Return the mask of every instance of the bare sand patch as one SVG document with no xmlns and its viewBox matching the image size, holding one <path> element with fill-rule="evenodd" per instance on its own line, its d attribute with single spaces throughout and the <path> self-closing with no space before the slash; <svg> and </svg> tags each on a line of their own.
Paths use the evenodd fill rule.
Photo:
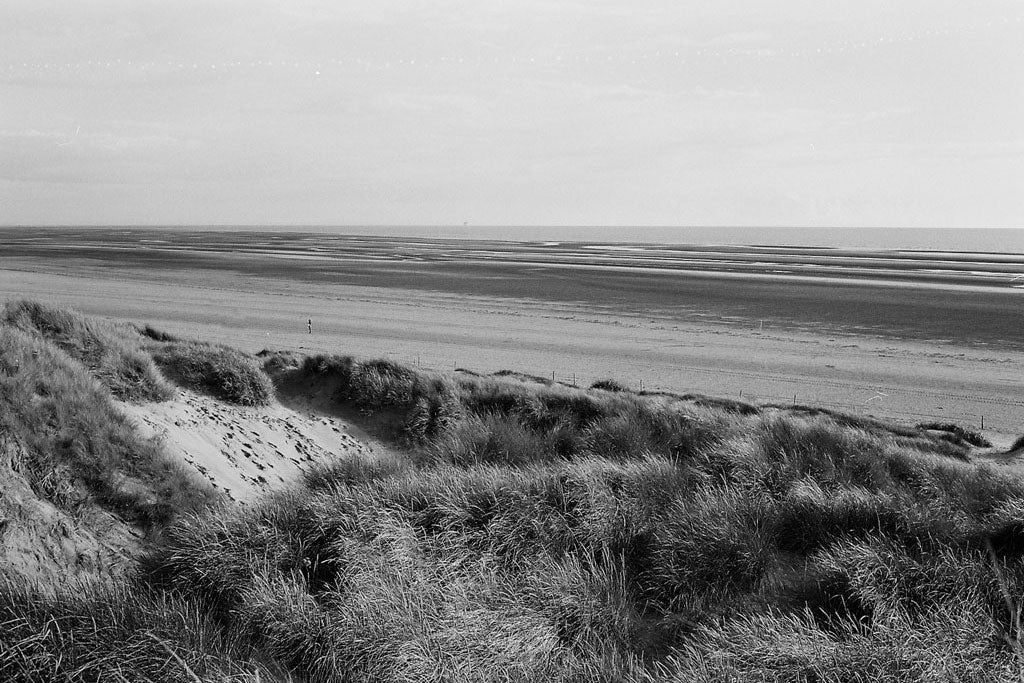
<svg viewBox="0 0 1024 683">
<path fill-rule="evenodd" d="M 122 520 L 96 506 L 84 505 L 73 515 L 38 495 L 17 465 L 25 459 L 19 443 L 0 435 L 0 559 L 0 578 L 13 579 L 20 577 L 50 587 L 74 586 L 78 581 L 113 578 L 120 575 L 132 566 L 142 546 L 142 534 Z"/>
<path fill-rule="evenodd" d="M 179 457 L 233 501 L 249 502 L 262 493 L 294 483 L 303 471 L 318 463 L 341 457 L 372 457 L 375 447 L 370 439 L 355 426 L 339 418 L 322 413 L 311 406 L 304 412 L 277 404 L 263 408 L 247 408 L 225 404 L 210 397 L 183 389 L 177 399 L 167 402 L 138 404 L 120 403 L 120 408 L 133 419 L 142 435 L 160 438 L 167 452 Z"/>
</svg>

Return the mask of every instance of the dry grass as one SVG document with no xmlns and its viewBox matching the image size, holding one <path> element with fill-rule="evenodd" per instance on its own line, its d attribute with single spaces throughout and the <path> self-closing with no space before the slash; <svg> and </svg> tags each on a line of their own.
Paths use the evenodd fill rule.
<svg viewBox="0 0 1024 683">
<path fill-rule="evenodd" d="M 221 400 L 243 406 L 264 406 L 272 402 L 274 395 L 273 383 L 258 362 L 241 352 L 228 347 L 197 342 L 175 341 L 157 345 L 153 351 L 155 360 L 168 376 L 187 388 L 207 393 Z"/>
<path fill-rule="evenodd" d="M 947 433 L 953 438 L 972 446 L 983 448 L 991 447 L 992 443 L 981 434 L 952 423 L 943 423 L 932 422 L 928 423 L 920 423 L 915 427 L 920 430 L 933 430 Z"/>
<path fill-rule="evenodd" d="M 42 600 L 22 589 L 9 589 L 0 608 L 5 664 L 10 672 L 76 671 L 146 680 L 213 680 L 288 672 L 304 681 L 777 681 L 1018 681 L 1021 671 L 1020 591 L 1024 590 L 1024 481 L 968 459 L 965 446 L 913 429 L 806 407 L 761 407 L 697 396 L 576 388 L 519 377 L 437 376 L 387 362 L 318 355 L 296 368 L 291 359 L 268 357 L 267 365 L 328 387 L 340 405 L 394 415 L 410 451 L 381 461 L 338 461 L 306 474 L 303 483 L 247 508 L 187 516 L 172 523 L 121 593 L 86 592 L 74 600 Z"/>
<path fill-rule="evenodd" d="M 167 458 L 157 443 L 139 437 L 130 421 L 114 406 L 110 392 L 89 373 L 83 365 L 44 338 L 4 325 L 0 329 L 0 428 L 27 446 L 28 459 L 18 465 L 38 495 L 69 513 L 92 500 L 127 519 L 150 525 L 165 523 L 179 510 L 204 506 L 214 495 L 206 484 L 184 470 L 183 466 Z"/>
<path fill-rule="evenodd" d="M 57 681 L 110 681 L 116 683 L 147 681 L 174 683 L 287 681 L 278 668 L 261 663 L 257 654 L 237 640 L 226 639 L 223 632 L 204 618 L 198 604 L 123 587 L 113 588 L 84 585 L 76 594 L 47 595 L 9 584 L 0 586 L 0 680 L 23 683 L 53 683 Z"/>
<path fill-rule="evenodd" d="M 115 397 L 127 401 L 162 401 L 172 399 L 176 393 L 171 385 L 163 378 L 141 346 L 141 340 L 127 327 L 120 327 L 69 311 L 52 308 L 36 302 L 17 301 L 7 303 L 2 314 L 4 323 L 51 342 L 82 364 L 98 379 L 105 384 Z"/>
<path fill-rule="evenodd" d="M 1022 531 L 1009 525 L 1024 505 L 1024 484 L 1015 478 L 940 454 L 906 450 L 896 438 L 838 426 L 827 417 L 705 415 L 701 419 L 726 420 L 731 435 L 696 448 L 684 458 L 650 453 L 561 457 L 508 457 L 475 457 L 459 466 L 402 462 L 338 464 L 309 476 L 306 487 L 218 521 L 197 519 L 170 529 L 167 546 L 145 563 L 144 580 L 162 590 L 195 596 L 232 631 L 241 629 L 288 667 L 313 681 L 344 680 L 579 680 L 859 680 L 865 670 L 876 680 L 1006 680 L 1019 664 L 1004 596 L 1024 588 Z M 1000 545 L 1000 574 L 993 570 L 988 550 L 994 538 Z M 470 418 L 468 434 L 492 422 L 506 417 Z M 478 455 L 502 444 L 495 438 L 487 448 L 465 449 Z"/>
<path fill-rule="evenodd" d="M 441 434 L 458 420 L 460 411 L 455 390 L 450 380 L 433 374 L 415 371 L 387 360 L 357 361 L 350 357 L 317 355 L 305 359 L 298 371 L 304 381 L 331 382 L 335 401 L 347 403 L 365 412 L 381 412 L 393 415 L 401 436 L 411 444 L 424 444 Z"/>
</svg>

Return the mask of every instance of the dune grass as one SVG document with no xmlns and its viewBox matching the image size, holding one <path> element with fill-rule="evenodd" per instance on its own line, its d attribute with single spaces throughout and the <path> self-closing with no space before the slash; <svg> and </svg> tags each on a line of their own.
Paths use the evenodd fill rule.
<svg viewBox="0 0 1024 683">
<path fill-rule="evenodd" d="M 6 303 L 3 312 L 3 322 L 31 334 L 39 336 L 53 343 L 82 364 L 98 379 L 105 384 L 115 397 L 127 401 L 162 401 L 172 399 L 176 392 L 155 367 L 151 358 L 141 347 L 141 341 L 127 326 L 121 327 L 84 316 L 76 312 L 53 308 L 36 302 L 22 300 Z"/>
<path fill-rule="evenodd" d="M 629 390 L 628 388 L 619 382 L 613 379 L 606 379 L 593 382 L 590 386 L 591 389 L 595 389 L 613 392 L 624 392 Z"/>
<path fill-rule="evenodd" d="M 265 367 L 328 388 L 339 405 L 392 417 L 408 448 L 378 460 L 342 460 L 309 471 L 297 485 L 244 508 L 186 515 L 169 524 L 129 581 L 116 589 L 85 588 L 78 596 L 49 599 L 23 587 L 0 587 L 0 674 L 45 681 L 44 672 L 104 680 L 264 680 L 292 676 L 304 681 L 658 681 L 1012 681 L 1022 674 L 1021 620 L 1024 585 L 1024 480 L 1003 470 L 970 461 L 967 445 L 916 429 L 804 406 L 760 406 L 696 395 L 576 388 L 523 376 L 437 375 L 386 362 L 320 355 L 302 361 L 266 353 Z M 51 345 L 32 355 L 27 344 L 44 341 L 8 328 L 25 353 L 0 355 L 0 379 L 17 374 L 25 386 L 45 386 L 42 367 L 65 367 L 92 387 L 83 404 L 107 394 L 74 361 Z M 37 407 L 54 391 L 22 388 L 28 419 L 47 419 Z M 153 340 L 156 355 L 179 347 L 199 358 L 215 347 Z M 56 465 L 76 458 L 56 439 L 37 446 Z M 37 367 L 29 359 L 50 353 Z"/>
<path fill-rule="evenodd" d="M 967 446 L 961 439 L 945 439 L 922 430 L 810 406 L 754 406 L 743 402 L 694 394 L 598 389 L 585 390 L 505 370 L 488 376 L 462 371 L 453 379 L 400 366 L 388 360 L 357 361 L 349 357 L 320 355 L 305 359 L 301 371 L 308 380 L 326 381 L 335 386 L 334 399 L 364 409 L 398 414 L 400 427 L 412 443 L 423 447 L 417 457 L 458 464 L 492 462 L 505 464 L 594 455 L 625 458 L 654 454 L 683 458 L 723 440 L 731 429 L 741 429 L 757 416 L 777 414 L 816 417 L 840 430 L 861 431 L 884 438 L 895 438 L 898 445 L 913 449 L 924 449 L 959 458 L 966 458 Z"/>
<path fill-rule="evenodd" d="M 915 427 L 920 430 L 931 430 L 945 432 L 951 435 L 957 439 L 972 446 L 984 448 L 991 447 L 992 443 L 982 435 L 974 431 L 966 429 L 959 425 L 951 423 L 947 423 L 930 422 L 928 423 L 920 423 Z"/>
<path fill-rule="evenodd" d="M 204 617 L 196 603 L 122 587 L 85 587 L 75 594 L 46 595 L 11 584 L 0 585 L 0 680 L 24 683 L 53 683 L 57 681 L 108 681 L 115 683 L 150 681 L 173 683 L 286 681 L 279 671 L 260 662 L 258 656 L 239 642 L 224 638 L 224 633 Z"/>
<path fill-rule="evenodd" d="M 231 632 L 246 632 L 262 650 L 310 680 L 630 680 L 858 680 L 864 670 L 879 680 L 961 679 L 1004 680 L 1019 668 L 1016 623 L 1006 601 L 1024 588 L 1024 533 L 1012 524 L 1024 507 L 1024 482 L 992 469 L 899 444 L 897 438 L 838 426 L 826 416 L 769 415 L 743 419 L 725 412 L 732 431 L 682 457 L 642 451 L 631 456 L 525 457 L 497 465 L 506 456 L 422 467 L 408 461 L 336 464 L 308 476 L 305 487 L 218 520 L 195 519 L 169 529 L 167 544 L 143 564 L 143 582 L 164 591 L 193 596 Z M 1001 543 L 1001 555 L 992 556 L 993 538 Z"/>
<path fill-rule="evenodd" d="M 398 432 L 411 444 L 423 444 L 439 435 L 458 420 L 460 410 L 455 390 L 450 380 L 437 375 L 413 370 L 387 360 L 357 361 L 347 356 L 316 355 L 305 359 L 298 372 L 308 381 L 327 381 L 332 383 L 334 399 L 365 411 L 385 412 L 395 417 Z"/>
<path fill-rule="evenodd" d="M 8 326 L 0 326 L 0 428 L 26 445 L 28 460 L 18 464 L 28 477 L 33 489 L 42 497 L 69 513 L 92 500 L 127 519 L 148 525 L 165 523 L 179 510 L 202 507 L 214 497 L 207 484 L 186 472 L 183 466 L 167 458 L 157 442 L 140 438 L 130 421 L 113 404 L 110 392 L 79 362 L 43 338 Z"/>
<path fill-rule="evenodd" d="M 264 406 L 272 402 L 274 395 L 273 383 L 258 362 L 240 351 L 224 346 L 191 341 L 174 341 L 153 347 L 153 358 L 169 377 L 187 388 L 207 393 L 221 400 L 243 406 Z"/>
<path fill-rule="evenodd" d="M 177 342 L 183 340 L 177 336 L 155 328 L 149 324 L 137 325 L 135 327 L 139 334 L 148 339 L 159 342 Z"/>
</svg>

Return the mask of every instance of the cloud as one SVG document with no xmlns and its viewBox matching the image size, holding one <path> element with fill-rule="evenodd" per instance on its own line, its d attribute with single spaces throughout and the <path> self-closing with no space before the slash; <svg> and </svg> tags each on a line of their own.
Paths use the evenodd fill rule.
<svg viewBox="0 0 1024 683">
<path fill-rule="evenodd" d="M 892 215 L 910 224 L 932 219 L 958 184 L 969 185 L 956 215 L 976 214 L 989 222 L 1020 222 L 1020 201 L 1003 178 L 1021 163 L 1019 122 L 1024 115 L 1024 58 L 1018 50 L 1014 4 L 996 0 L 979 9 L 944 0 L 849 4 L 790 0 L 769 5 L 665 0 L 639 6 L 619 0 L 524 0 L 518 3 L 394 0 L 366 3 L 199 0 L 93 0 L 89 2 L 9 0 L 0 7 L 0 143 L 6 221 L 114 221 L 121 205 L 124 221 L 171 222 L 190 220 L 384 222 L 461 221 L 467 212 L 478 222 L 565 222 L 810 221 L 845 207 L 862 217 Z M 70 206 L 58 200 L 73 183 L 76 199 Z"/>
</svg>

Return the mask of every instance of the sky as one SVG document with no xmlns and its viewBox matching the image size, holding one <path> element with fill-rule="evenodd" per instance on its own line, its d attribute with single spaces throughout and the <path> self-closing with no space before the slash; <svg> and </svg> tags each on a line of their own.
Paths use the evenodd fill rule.
<svg viewBox="0 0 1024 683">
<path fill-rule="evenodd" d="M 804 0 L 695 2 L 691 0 L 406 0 L 271 2 L 259 0 L 4 0 L 0 5 L 0 224 L 7 225 L 676 225 L 789 226 L 1024 227 L 1024 4 L 1017 0 Z"/>
</svg>

